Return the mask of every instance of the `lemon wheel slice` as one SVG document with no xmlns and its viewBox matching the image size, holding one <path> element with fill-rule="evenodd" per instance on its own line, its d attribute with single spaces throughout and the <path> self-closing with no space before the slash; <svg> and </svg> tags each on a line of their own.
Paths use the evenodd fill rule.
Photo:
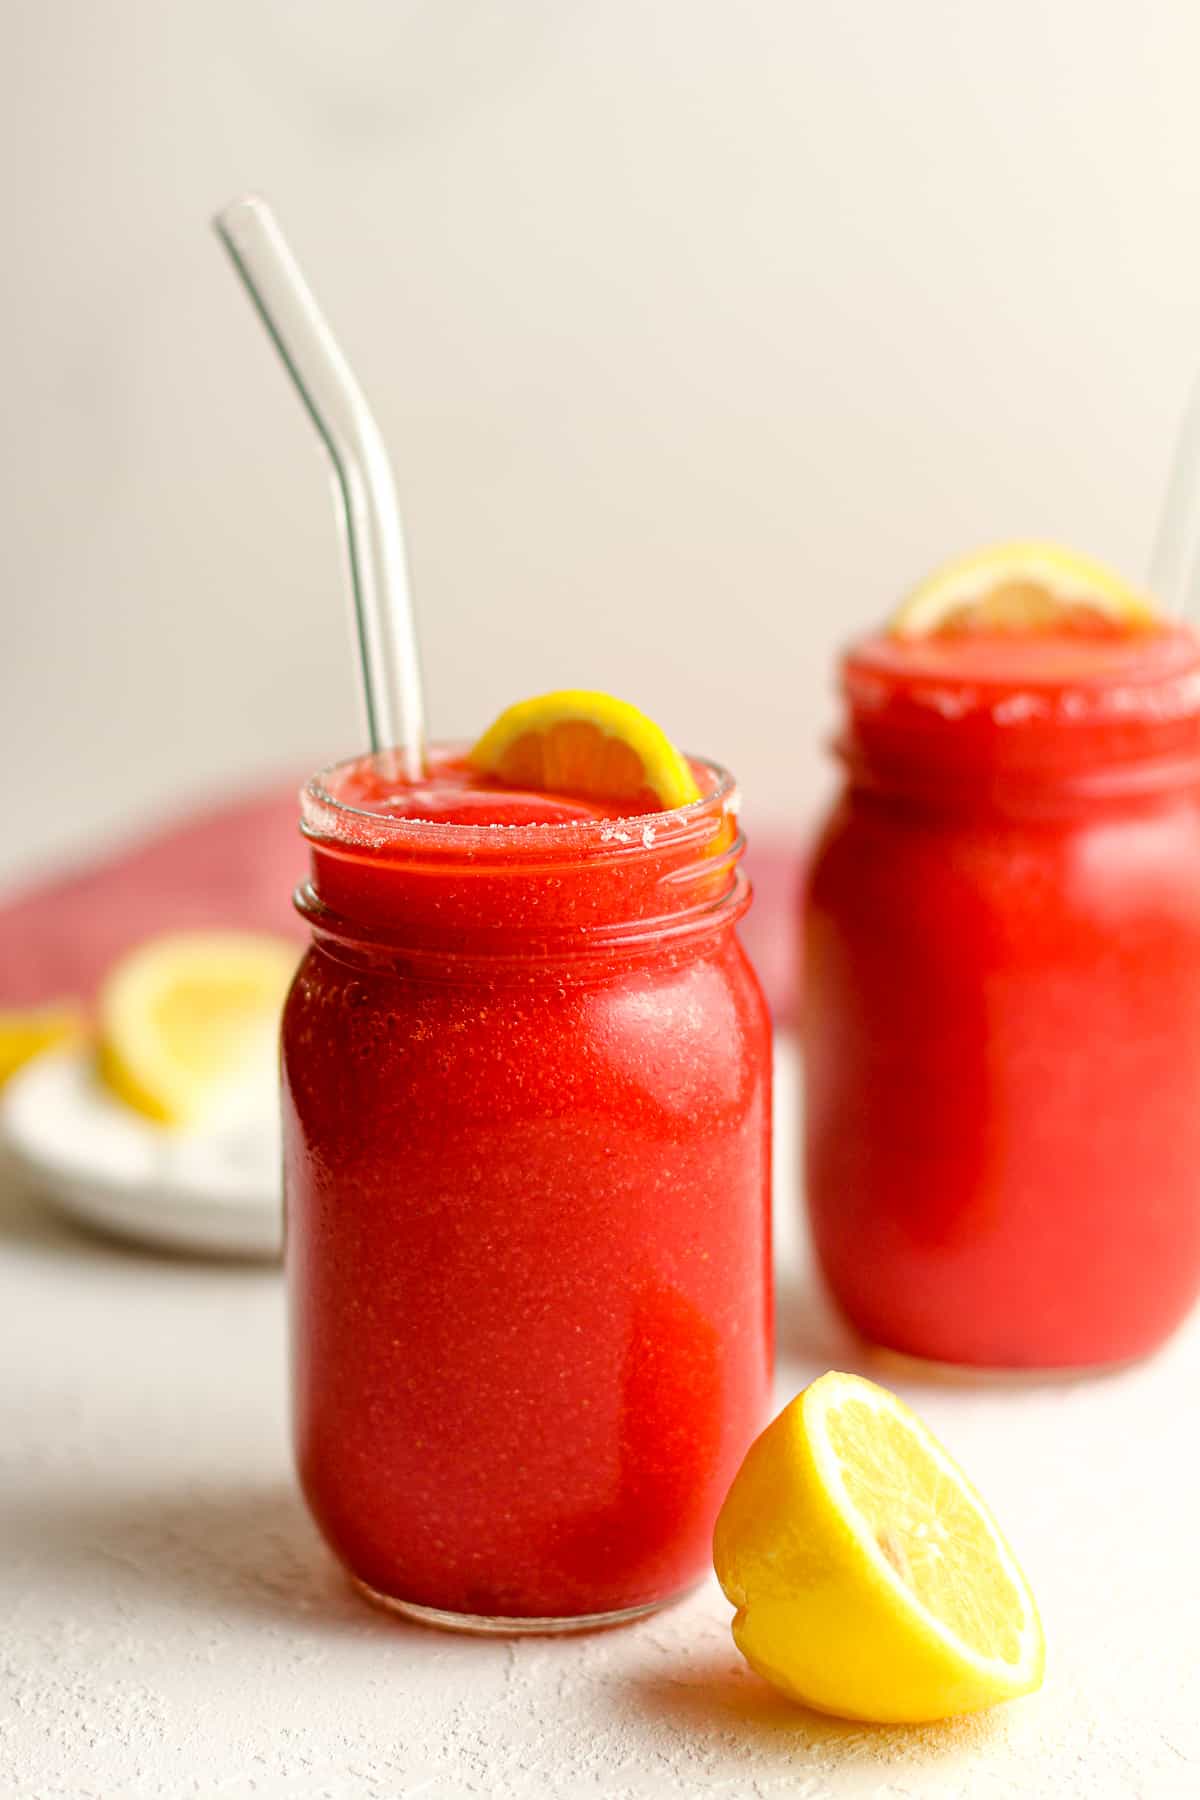
<svg viewBox="0 0 1200 1800">
<path fill-rule="evenodd" d="M 970 1712 L 1031 1691 L 1041 1684 L 1044 1662 L 1043 1634 L 1030 1590 L 990 1511 L 955 1463 L 911 1410 L 892 1393 L 857 1376 L 830 1372 L 802 1392 L 752 1445 L 717 1519 L 713 1558 L 722 1587 L 737 1609 L 732 1631 L 742 1653 L 761 1675 L 795 1699 L 832 1714 L 882 1722 L 918 1722 Z"/>
<path fill-rule="evenodd" d="M 298 950 L 286 940 L 255 934 L 222 931 L 170 935 L 148 941 L 116 965 L 103 985 L 98 1004 L 98 1064 L 103 1079 L 128 1105 L 165 1124 L 188 1125 L 200 1122 L 238 1081 L 262 1073 L 275 1058 L 281 1008 L 298 961 Z"/>
<path fill-rule="evenodd" d="M 1160 622 L 1152 602 L 1096 560 L 1049 542 L 1022 541 L 988 547 L 945 565 L 919 585 L 901 605 L 890 623 L 891 634 L 904 639 L 978 631 L 1145 630 Z"/>
<path fill-rule="evenodd" d="M 541 696 L 510 706 L 479 739 L 469 755 L 474 768 L 515 788 L 561 794 L 622 806 L 630 814 L 678 808 L 701 797 L 688 763 L 657 725 L 633 706 L 600 692 L 567 690 Z"/>
<path fill-rule="evenodd" d="M 83 1014 L 79 1008 L 65 1004 L 38 1008 L 0 1010 L 0 1085 L 34 1056 L 79 1037 L 84 1029 Z"/>
</svg>

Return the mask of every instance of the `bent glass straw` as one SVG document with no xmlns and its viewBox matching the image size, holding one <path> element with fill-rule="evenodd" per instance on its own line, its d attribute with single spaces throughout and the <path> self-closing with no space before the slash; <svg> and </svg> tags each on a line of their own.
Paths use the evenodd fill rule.
<svg viewBox="0 0 1200 1800">
<path fill-rule="evenodd" d="M 398 773 L 415 782 L 425 770 L 424 713 L 419 664 L 401 520 L 392 470 L 383 439 L 363 394 L 266 202 L 252 195 L 233 201 L 212 220 L 331 458 L 348 562 L 369 739 L 375 755 L 398 757 Z"/>
<path fill-rule="evenodd" d="M 1200 577 L 1200 549 L 1197 545 L 1197 512 L 1200 507 L 1200 379 L 1197 379 L 1189 396 L 1179 430 L 1169 474 L 1165 498 L 1151 555 L 1148 586 L 1151 596 L 1161 602 L 1170 613 L 1176 617 L 1195 613 L 1197 581 Z"/>
</svg>

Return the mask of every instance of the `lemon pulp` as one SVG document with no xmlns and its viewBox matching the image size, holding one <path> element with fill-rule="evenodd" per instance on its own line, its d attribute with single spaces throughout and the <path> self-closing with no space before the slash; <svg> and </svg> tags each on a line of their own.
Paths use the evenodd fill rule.
<svg viewBox="0 0 1200 1800">
<path fill-rule="evenodd" d="M 285 940 L 241 932 L 178 933 L 149 941 L 116 964 L 103 986 L 98 1003 L 98 1065 L 103 1079 L 129 1106 L 162 1123 L 182 1126 L 199 1122 L 233 1085 L 274 1060 L 280 1011 L 299 957 L 296 948 Z"/>
<path fill-rule="evenodd" d="M 655 723 L 633 706 L 601 692 L 567 689 L 516 703 L 504 711 L 475 744 L 469 756 L 474 768 L 515 788 L 572 795 L 622 804 L 632 813 L 675 809 L 701 797 L 688 762 Z"/>
<path fill-rule="evenodd" d="M 1095 559 L 1051 542 L 1023 540 L 986 547 L 942 566 L 911 591 L 894 615 L 889 628 L 893 637 L 912 638 L 973 632 L 1139 631 L 1153 628 L 1160 621 L 1152 601 Z"/>
</svg>

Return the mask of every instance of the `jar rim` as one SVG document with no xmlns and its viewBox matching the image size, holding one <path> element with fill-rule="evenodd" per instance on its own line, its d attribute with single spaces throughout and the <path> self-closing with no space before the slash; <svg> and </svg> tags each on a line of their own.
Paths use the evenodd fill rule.
<svg viewBox="0 0 1200 1800">
<path fill-rule="evenodd" d="M 946 734 L 981 723 L 995 728 L 999 737 L 1011 739 L 1051 728 L 1079 731 L 1113 724 L 1154 729 L 1163 723 L 1200 717 L 1200 641 L 1189 627 L 1174 622 L 1130 638 L 1014 640 L 1004 636 L 903 640 L 878 631 L 850 645 L 841 658 L 841 689 L 857 720 L 893 717 Z"/>
<path fill-rule="evenodd" d="M 492 853 L 507 859 L 534 856 L 556 858 L 680 846 L 710 829 L 714 821 L 740 811 L 740 793 L 733 775 L 719 764 L 699 756 L 685 756 L 692 769 L 712 781 L 708 792 L 679 808 L 617 817 L 571 819 L 529 824 L 469 824 L 389 815 L 350 805 L 330 789 L 335 777 L 372 761 L 371 753 L 338 761 L 317 771 L 300 789 L 301 831 L 307 839 L 353 849 L 454 854 L 477 860 Z M 448 759 L 465 754 L 468 744 L 452 740 L 431 745 L 432 754 Z"/>
<path fill-rule="evenodd" d="M 1172 621 L 1136 637 L 1014 639 L 1003 634 L 907 642 L 879 632 L 851 646 L 841 661 L 841 681 L 848 717 L 836 749 L 855 787 L 899 794 L 939 807 L 983 807 L 1015 813 L 1115 803 L 1196 786 L 1200 764 L 1200 639 L 1191 628 Z"/>
</svg>

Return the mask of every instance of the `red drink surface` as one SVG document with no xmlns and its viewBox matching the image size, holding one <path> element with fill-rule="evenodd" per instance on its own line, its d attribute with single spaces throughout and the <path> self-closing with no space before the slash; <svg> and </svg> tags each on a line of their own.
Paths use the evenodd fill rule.
<svg viewBox="0 0 1200 1800">
<path fill-rule="evenodd" d="M 869 640 L 846 658 L 845 790 L 826 826 L 811 872 L 807 902 L 805 1022 L 808 1205 L 820 1262 L 842 1309 L 868 1338 L 930 1360 L 1003 1366 L 1085 1366 L 1125 1360 L 1153 1349 L 1183 1317 L 1200 1287 L 1200 647 L 1189 631 L 1166 629 L 1137 635 Z"/>
<path fill-rule="evenodd" d="M 476 770 L 462 754 L 434 752 L 426 779 L 419 783 L 400 783 L 367 758 L 340 776 L 336 796 L 343 806 L 385 817 L 470 826 L 496 826 L 553 825 L 585 820 L 621 817 L 619 808 L 594 799 L 511 789 Z"/>
<path fill-rule="evenodd" d="M 679 1592 L 706 1570 L 714 1514 L 766 1407 L 770 1367 L 769 1039 L 763 999 L 732 928 L 746 901 L 727 788 L 702 764 L 699 806 L 634 821 L 607 818 L 589 804 L 498 792 L 442 753 L 420 791 L 378 781 L 366 766 L 335 773 L 333 800 L 305 797 L 314 875 L 300 902 L 316 937 L 289 1000 L 284 1023 L 287 1243 L 297 1455 L 305 1493 L 326 1538 L 352 1573 L 380 1595 L 456 1614 L 565 1619 L 648 1605 Z"/>
</svg>

